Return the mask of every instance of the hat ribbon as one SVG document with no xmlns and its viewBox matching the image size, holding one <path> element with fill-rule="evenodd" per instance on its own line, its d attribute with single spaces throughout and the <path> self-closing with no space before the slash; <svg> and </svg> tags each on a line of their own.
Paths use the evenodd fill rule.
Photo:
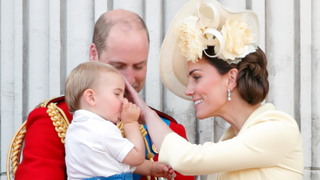
<svg viewBox="0 0 320 180">
<path fill-rule="evenodd" d="M 219 26 L 220 22 L 220 14 L 218 10 L 213 4 L 207 3 L 203 3 L 203 0 L 200 0 L 198 4 L 198 19 L 196 25 L 196 33 L 202 42 L 202 43 L 207 45 L 214 46 L 218 44 L 220 44 L 219 52 L 215 55 L 208 55 L 204 49 L 205 54 L 209 57 L 213 58 L 217 57 L 224 51 L 225 43 L 225 42 L 221 33 L 217 30 Z M 210 19 L 206 17 L 202 14 L 200 10 L 204 8 L 209 8 L 212 10 L 213 14 L 213 18 Z M 205 29 L 203 33 L 200 29 L 200 23 L 205 26 Z M 211 35 L 212 35 L 212 40 L 207 37 Z M 204 38 L 205 36 L 208 38 Z"/>
</svg>

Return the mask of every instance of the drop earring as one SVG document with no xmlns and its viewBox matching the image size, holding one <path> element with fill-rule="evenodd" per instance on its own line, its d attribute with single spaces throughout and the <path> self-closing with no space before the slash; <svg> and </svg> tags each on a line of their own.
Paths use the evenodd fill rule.
<svg viewBox="0 0 320 180">
<path fill-rule="evenodd" d="M 231 92 L 229 88 L 228 91 L 228 98 L 227 98 L 230 102 L 231 100 Z"/>
</svg>

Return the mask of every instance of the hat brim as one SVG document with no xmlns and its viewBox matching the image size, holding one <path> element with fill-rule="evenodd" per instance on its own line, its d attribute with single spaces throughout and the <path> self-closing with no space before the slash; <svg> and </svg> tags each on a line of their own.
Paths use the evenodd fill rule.
<svg viewBox="0 0 320 180">
<path fill-rule="evenodd" d="M 198 0 L 192 0 L 182 7 L 175 17 L 170 26 L 163 42 L 160 54 L 160 76 L 163 83 L 171 92 L 180 97 L 187 100 L 193 100 L 190 96 L 185 96 L 185 91 L 188 84 L 187 70 L 188 68 L 187 64 L 187 60 L 181 53 L 179 45 L 180 41 L 175 34 L 175 29 L 178 24 L 182 22 L 187 16 L 191 15 L 196 16 L 197 14 L 197 6 Z M 221 28 L 225 23 L 227 19 L 235 20 L 239 19 L 245 22 L 250 26 L 252 31 L 256 36 L 256 44 L 259 45 L 259 33 L 260 33 L 258 20 L 257 15 L 253 12 L 248 10 L 240 12 L 232 12 L 225 9 L 220 3 L 215 0 L 205 0 L 204 2 L 213 4 L 218 10 L 220 14 L 220 21 L 219 28 Z"/>
</svg>

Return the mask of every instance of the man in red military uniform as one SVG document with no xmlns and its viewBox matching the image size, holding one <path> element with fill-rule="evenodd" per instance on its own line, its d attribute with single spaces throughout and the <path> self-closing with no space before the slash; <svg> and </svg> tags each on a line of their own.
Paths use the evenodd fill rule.
<svg viewBox="0 0 320 180">
<path fill-rule="evenodd" d="M 99 61 L 110 64 L 116 67 L 137 92 L 141 90 L 145 82 L 149 44 L 149 38 L 148 31 L 142 19 L 134 13 L 124 10 L 115 10 L 103 14 L 96 23 L 94 31 L 93 42 L 90 48 L 90 61 Z M 23 151 L 23 159 L 21 163 L 18 167 L 15 176 L 16 180 L 26 179 L 53 180 L 67 179 L 66 173 L 64 141 L 65 130 L 67 126 L 72 120 L 72 116 L 69 112 L 63 96 L 54 99 L 33 110 L 29 115 L 26 126 L 25 144 Z M 169 116 L 165 114 L 155 110 L 174 132 L 186 138 L 185 128 Z M 146 159 L 158 160 L 158 152 L 154 147 L 148 133 L 144 133 L 146 144 Z M 183 176 L 176 172 L 176 180 L 182 180 L 194 179 L 194 176 Z M 134 179 L 147 179 L 147 177 L 139 175 L 134 175 Z M 152 176 L 151 179 L 156 179 Z"/>
</svg>

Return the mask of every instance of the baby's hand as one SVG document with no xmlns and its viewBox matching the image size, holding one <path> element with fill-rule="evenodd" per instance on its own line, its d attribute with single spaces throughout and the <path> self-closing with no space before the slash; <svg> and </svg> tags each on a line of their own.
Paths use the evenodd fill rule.
<svg viewBox="0 0 320 180">
<path fill-rule="evenodd" d="M 166 165 L 159 162 L 154 162 L 152 167 L 151 170 L 151 175 L 155 177 L 161 177 L 165 178 L 169 180 L 174 180 L 174 179 L 176 175 L 174 171 L 171 166 Z"/>
<path fill-rule="evenodd" d="M 124 100 L 122 108 L 121 116 L 121 120 L 124 124 L 126 123 L 137 122 L 140 114 L 140 108 L 138 107 L 134 104 L 130 102 L 125 98 L 124 99 Z"/>
</svg>

